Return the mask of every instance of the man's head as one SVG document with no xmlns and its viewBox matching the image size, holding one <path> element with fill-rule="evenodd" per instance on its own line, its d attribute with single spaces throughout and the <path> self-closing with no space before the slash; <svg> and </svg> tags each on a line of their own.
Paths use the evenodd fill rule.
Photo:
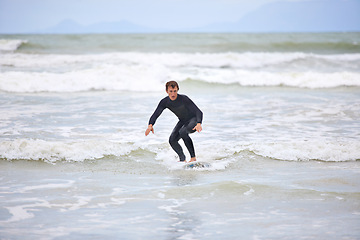
<svg viewBox="0 0 360 240">
<path fill-rule="evenodd" d="M 170 81 L 166 83 L 166 92 L 168 93 L 169 97 L 172 101 L 176 100 L 177 96 L 177 93 L 179 89 L 179 87 L 176 81 Z"/>
</svg>

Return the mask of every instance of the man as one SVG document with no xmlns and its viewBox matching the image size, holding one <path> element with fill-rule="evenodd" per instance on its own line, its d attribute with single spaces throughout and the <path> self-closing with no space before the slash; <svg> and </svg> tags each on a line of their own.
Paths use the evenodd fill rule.
<svg viewBox="0 0 360 240">
<path fill-rule="evenodd" d="M 158 118 L 166 107 L 171 111 L 178 117 L 179 121 L 176 125 L 171 134 L 169 140 L 169 142 L 174 151 L 177 153 L 181 162 L 186 162 L 185 156 L 183 152 L 182 148 L 178 142 L 182 138 L 190 154 L 191 158 L 190 162 L 196 161 L 195 151 L 194 146 L 192 140 L 189 136 L 189 134 L 195 132 L 195 131 L 200 132 L 202 131 L 202 120 L 203 114 L 199 108 L 194 104 L 192 100 L 185 95 L 178 94 L 179 87 L 176 81 L 171 81 L 166 83 L 166 92 L 169 95 L 161 100 L 152 116 L 150 118 L 148 127 L 145 133 L 146 137 L 150 132 L 150 131 L 154 133 L 154 129 L 153 126 Z"/>
</svg>

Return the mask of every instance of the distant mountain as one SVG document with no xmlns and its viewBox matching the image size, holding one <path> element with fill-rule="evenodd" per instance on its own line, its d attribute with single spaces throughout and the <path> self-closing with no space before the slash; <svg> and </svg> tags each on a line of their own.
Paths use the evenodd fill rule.
<svg viewBox="0 0 360 240">
<path fill-rule="evenodd" d="M 126 33 L 151 32 L 155 30 L 148 28 L 131 23 L 126 21 L 112 22 L 101 22 L 89 25 L 82 25 L 72 20 L 68 19 L 63 21 L 56 25 L 40 32 L 45 33 L 69 34 L 81 33 L 79 34 L 90 33 Z"/>
<path fill-rule="evenodd" d="M 269 32 L 295 32 L 338 31 L 360 31 L 360 1 L 352 0 L 340 1 L 332 0 L 328 1 L 322 0 L 316 1 L 302 1 L 294 2 L 284 1 L 271 3 L 267 4 L 244 16 L 237 23 L 218 23 L 198 29 L 198 31 L 205 32 Z"/>
<path fill-rule="evenodd" d="M 139 33 L 162 32 L 303 32 L 348 31 L 360 31 L 360 1 L 356 0 L 314 0 L 312 1 L 284 1 L 269 3 L 242 17 L 239 21 L 231 23 L 217 23 L 198 28 L 178 29 L 180 28 L 166 29 L 153 29 L 131 23 L 126 21 L 112 22 L 101 22 L 85 26 L 78 23 L 72 20 L 66 20 L 61 22 L 55 26 L 40 32 L 43 33 Z"/>
<path fill-rule="evenodd" d="M 66 20 L 65 20 L 56 25 L 55 26 L 48 29 L 43 30 L 40 32 L 49 33 L 76 33 L 81 30 L 82 30 L 83 26 L 72 20 L 68 19 Z"/>
</svg>

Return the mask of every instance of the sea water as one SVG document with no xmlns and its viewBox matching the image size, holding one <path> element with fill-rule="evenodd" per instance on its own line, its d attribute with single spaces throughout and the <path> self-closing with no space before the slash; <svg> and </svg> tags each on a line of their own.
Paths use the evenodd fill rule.
<svg viewBox="0 0 360 240">
<path fill-rule="evenodd" d="M 146 34 L 80 35 L 0 35 L 0 239 L 360 239 L 360 33 L 284 33 L 280 34 Z M 184 169 L 168 143 L 168 138 L 178 119 L 166 109 L 155 124 L 155 134 L 144 135 L 149 119 L 160 99 L 166 96 L 165 82 L 176 79 L 181 87 L 179 93 L 189 96 L 204 113 L 203 132 L 192 134 L 198 160 L 212 164 L 209 168 Z"/>
</svg>

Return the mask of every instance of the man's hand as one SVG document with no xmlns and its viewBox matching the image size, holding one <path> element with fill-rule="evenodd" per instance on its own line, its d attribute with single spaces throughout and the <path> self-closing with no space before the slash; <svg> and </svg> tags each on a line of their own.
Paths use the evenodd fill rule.
<svg viewBox="0 0 360 240">
<path fill-rule="evenodd" d="M 152 124 L 150 124 L 145 132 L 145 136 L 147 136 L 150 132 L 151 131 L 154 135 L 154 130 Z"/>
<path fill-rule="evenodd" d="M 192 129 L 195 130 L 198 132 L 201 132 L 202 130 L 202 128 L 201 123 L 197 123 L 197 125 Z"/>
</svg>

